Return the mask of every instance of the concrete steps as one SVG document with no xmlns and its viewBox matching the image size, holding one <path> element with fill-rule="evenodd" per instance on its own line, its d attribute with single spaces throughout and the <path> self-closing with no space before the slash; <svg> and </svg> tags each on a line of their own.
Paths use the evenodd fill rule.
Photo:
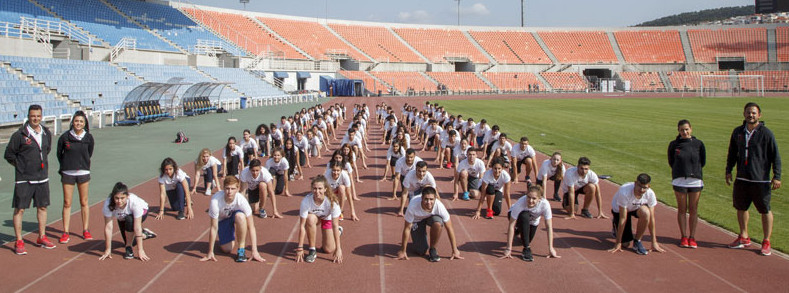
<svg viewBox="0 0 789 293">
<path fill-rule="evenodd" d="M 245 16 L 254 22 L 262 29 L 270 33 L 278 39 L 295 49 L 296 51 L 305 56 L 312 61 L 316 61 L 316 58 L 310 55 L 305 51 L 298 47 L 280 35 L 275 31 L 269 27 L 264 23 L 258 19 L 254 17 L 250 16 Z"/>
<path fill-rule="evenodd" d="M 532 32 L 532 35 L 537 42 L 552 62 L 552 63 L 556 64 L 560 63 L 553 53 L 549 50 L 548 46 L 545 43 L 541 38 L 537 32 Z"/>
<path fill-rule="evenodd" d="M 692 48 L 691 44 L 689 39 L 687 30 L 680 30 L 679 32 L 683 50 L 686 59 L 686 63 L 689 65 L 696 64 L 695 59 L 693 55 Z"/>
<path fill-rule="evenodd" d="M 623 55 L 616 39 L 613 33 L 613 32 L 608 31 L 610 32 L 606 32 L 607 35 L 615 54 L 617 58 L 619 64 L 626 64 L 625 59 Z"/>
<path fill-rule="evenodd" d="M 426 63 L 430 64 L 434 63 L 432 62 L 418 51 L 414 48 L 406 41 L 394 31 L 391 27 L 387 27 L 387 31 L 388 30 L 403 44 L 408 48 L 413 51 L 416 55 L 423 59 L 423 60 Z"/>
<path fill-rule="evenodd" d="M 374 59 L 366 53 L 345 39 L 338 33 L 329 27 L 326 23 L 322 23 L 321 25 L 325 28 L 332 34 L 335 36 L 344 43 L 358 52 L 373 62 L 378 62 L 378 61 Z M 363 61 L 368 61 L 366 60 L 360 60 Z"/>
<path fill-rule="evenodd" d="M 491 64 L 496 64 L 498 63 L 493 56 L 488 53 L 470 34 L 469 32 L 464 30 L 462 32 L 472 44 L 475 48 L 477 48 L 488 60 L 490 65 Z"/>
</svg>

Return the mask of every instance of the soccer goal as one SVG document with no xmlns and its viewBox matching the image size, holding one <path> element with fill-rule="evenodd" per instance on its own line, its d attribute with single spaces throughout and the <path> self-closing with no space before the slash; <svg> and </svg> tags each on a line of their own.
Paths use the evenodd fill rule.
<svg viewBox="0 0 789 293">
<path fill-rule="evenodd" d="M 764 75 L 700 75 L 700 94 L 702 97 L 717 96 L 730 96 L 749 95 L 764 96 Z"/>
</svg>

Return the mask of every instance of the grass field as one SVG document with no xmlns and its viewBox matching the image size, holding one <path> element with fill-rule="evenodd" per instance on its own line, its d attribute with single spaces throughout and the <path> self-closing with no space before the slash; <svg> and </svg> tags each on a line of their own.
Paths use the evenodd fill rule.
<svg viewBox="0 0 789 293">
<path fill-rule="evenodd" d="M 742 108 L 746 102 L 757 101 L 763 110 L 762 120 L 775 133 L 782 158 L 789 158 L 789 98 L 648 98 L 559 99 L 491 100 L 439 101 L 450 113 L 459 114 L 479 120 L 485 118 L 491 125 L 497 124 L 513 141 L 526 134 L 534 148 L 548 154 L 560 150 L 566 162 L 574 165 L 580 156 L 588 156 L 592 162 L 592 169 L 599 174 L 613 174 L 612 181 L 619 183 L 633 181 L 638 173 L 645 172 L 653 177 L 652 187 L 660 201 L 671 206 L 677 206 L 671 186 L 671 175 L 666 156 L 668 143 L 677 136 L 676 124 L 679 119 L 689 119 L 693 126 L 693 135 L 704 142 L 707 150 L 707 164 L 704 170 L 705 187 L 700 202 L 699 213 L 703 219 L 732 231 L 738 231 L 735 211 L 731 205 L 731 187 L 725 185 L 724 174 L 728 140 L 733 128 L 743 123 Z M 787 186 L 773 192 L 771 205 L 776 218 L 771 243 L 774 248 L 787 252 L 789 248 L 789 235 Z M 750 236 L 760 241 L 763 237 L 760 218 L 755 209 L 751 207 Z M 604 208 L 610 208 L 610 203 L 604 203 Z M 680 235 L 665 235 L 678 238 Z"/>
</svg>

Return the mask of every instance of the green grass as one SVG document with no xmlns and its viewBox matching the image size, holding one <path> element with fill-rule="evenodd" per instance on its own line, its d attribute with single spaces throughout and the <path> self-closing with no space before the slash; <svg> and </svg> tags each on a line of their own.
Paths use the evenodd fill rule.
<svg viewBox="0 0 789 293">
<path fill-rule="evenodd" d="M 491 125 L 498 124 L 511 139 L 516 140 L 521 136 L 528 135 L 531 144 L 538 150 L 549 154 L 560 149 L 566 162 L 574 164 L 579 156 L 588 156 L 592 162 L 592 169 L 599 174 L 611 174 L 613 182 L 622 183 L 632 181 L 638 173 L 645 172 L 653 177 L 652 187 L 661 202 L 671 206 L 677 206 L 671 187 L 671 175 L 666 156 L 668 143 L 677 136 L 676 124 L 679 119 L 688 119 L 692 122 L 695 136 L 704 142 L 707 150 L 707 164 L 704 170 L 705 187 L 700 202 L 699 213 L 703 219 L 731 231 L 738 231 L 735 211 L 731 203 L 731 187 L 725 185 L 724 174 L 728 140 L 733 129 L 742 123 L 742 108 L 746 102 L 757 101 L 763 109 L 762 121 L 775 133 L 781 154 L 784 159 L 789 157 L 789 98 L 606 98 L 602 99 L 555 99 L 440 101 L 450 113 L 459 114 L 479 120 L 485 118 Z M 789 201 L 785 187 L 773 192 L 771 204 L 775 219 L 772 241 L 773 247 L 785 252 L 789 247 L 789 227 L 786 223 L 789 210 Z M 762 240 L 761 222 L 757 212 L 752 208 L 749 231 L 752 238 Z"/>
</svg>

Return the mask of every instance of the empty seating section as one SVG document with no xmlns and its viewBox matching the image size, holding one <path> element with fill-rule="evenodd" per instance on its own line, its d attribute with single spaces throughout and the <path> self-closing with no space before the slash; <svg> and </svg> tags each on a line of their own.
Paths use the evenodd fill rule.
<svg viewBox="0 0 789 293">
<path fill-rule="evenodd" d="M 172 78 L 183 78 L 183 82 L 192 84 L 200 82 L 217 82 L 209 77 L 207 77 L 187 66 L 161 65 L 126 63 L 121 63 L 120 65 L 136 75 L 141 77 L 150 82 L 159 82 L 163 83 Z M 225 88 L 221 93 L 221 99 L 238 99 L 240 96 L 236 93 Z M 191 85 L 183 85 L 178 89 L 177 94 L 178 97 L 182 97 L 184 93 Z"/>
<path fill-rule="evenodd" d="M 122 12 L 136 21 L 157 32 L 164 37 L 175 43 L 183 49 L 193 53 L 193 51 L 198 39 L 217 42 L 222 44 L 222 46 L 226 51 L 235 55 L 241 55 L 240 51 L 232 45 L 220 39 L 211 32 L 196 23 L 177 10 L 169 6 L 133 0 L 109 0 L 110 3 L 114 5 Z"/>
<path fill-rule="evenodd" d="M 340 70 L 339 74 L 349 79 L 354 79 L 363 80 L 365 85 L 365 89 L 371 93 L 376 94 L 379 90 L 385 93 L 388 88 L 389 87 L 381 83 L 366 73 L 361 71 L 352 71 Z"/>
<path fill-rule="evenodd" d="M 379 62 L 407 62 L 420 63 L 424 62 L 421 58 L 399 40 L 387 29 L 381 26 L 367 26 L 339 24 L 330 24 L 329 26 L 346 40 L 374 59 Z"/>
<path fill-rule="evenodd" d="M 220 81 L 234 82 L 228 86 L 236 89 L 243 93 L 245 97 L 258 98 L 281 95 L 285 94 L 281 90 L 251 74 L 243 69 L 237 68 L 203 67 L 199 67 L 198 69 L 210 75 Z M 223 91 L 229 91 L 227 88 Z"/>
<path fill-rule="evenodd" d="M 713 30 L 705 29 L 688 29 L 688 35 L 696 63 L 717 63 L 716 57 L 745 57 L 746 62 L 767 62 L 768 58 L 767 41 L 767 36 L 766 29 L 762 28 L 730 28 L 726 29 Z"/>
<path fill-rule="evenodd" d="M 668 72 L 667 74 L 670 82 L 675 91 L 696 91 L 700 89 L 701 83 L 700 79 L 702 75 L 728 75 L 728 72 L 723 72 L 719 71 L 713 72 L 696 72 L 683 71 L 679 72 Z"/>
<path fill-rule="evenodd" d="M 555 91 L 585 91 L 588 87 L 588 83 L 585 79 L 580 73 L 576 72 L 541 72 L 541 76 L 546 79 L 551 86 Z"/>
<path fill-rule="evenodd" d="M 68 95 L 69 100 L 80 102 L 81 106 L 104 110 L 116 109 L 122 102 L 128 92 L 141 83 L 141 82 L 105 62 L 25 57 L 8 57 L 12 67 L 20 69 L 26 74 L 33 77 L 37 81 L 44 82 L 47 87 L 54 89 L 59 93 Z"/>
<path fill-rule="evenodd" d="M 469 32 L 482 47 L 500 63 L 509 64 L 548 64 L 552 63 L 549 58 L 536 41 L 530 32 L 510 31 L 471 31 Z"/>
<path fill-rule="evenodd" d="M 484 81 L 479 78 L 472 72 L 428 72 L 427 74 L 440 83 L 446 85 L 447 89 L 453 91 L 488 91 L 493 90 Z"/>
<path fill-rule="evenodd" d="M 545 89 L 544 85 L 538 80 L 534 73 L 526 72 L 486 72 L 482 75 L 500 90 L 507 91 L 525 91 L 529 90 L 531 84 L 535 91 L 534 85 L 538 85 L 540 89 Z"/>
<path fill-rule="evenodd" d="M 27 0 L 2 0 L 0 3 L 0 22 L 8 22 L 18 24 L 21 17 L 32 18 L 37 18 L 55 21 L 61 21 L 47 13 Z M 0 31 L 0 35 L 5 32 Z"/>
<path fill-rule="evenodd" d="M 346 56 L 352 59 L 364 61 L 370 61 L 365 57 L 353 48 L 342 41 L 320 24 L 316 22 L 301 21 L 271 18 L 256 17 L 282 37 L 314 58 L 318 60 L 333 60 L 333 57 L 339 56 L 342 58 Z"/>
<path fill-rule="evenodd" d="M 537 33 L 560 63 L 579 63 L 583 64 L 602 63 L 618 63 L 617 59 L 610 42 L 606 33 L 602 31 L 586 31 L 560 32 L 541 32 Z"/>
<path fill-rule="evenodd" d="M 626 62 L 631 63 L 648 64 L 671 63 L 685 63 L 685 57 L 680 38 L 679 32 L 675 30 L 667 31 L 659 31 L 643 30 L 641 31 L 622 31 L 614 32 L 615 37 Z"/>
<path fill-rule="evenodd" d="M 475 63 L 488 63 L 489 61 L 466 37 L 461 31 L 457 30 L 431 29 L 415 28 L 395 28 L 394 31 L 414 48 L 429 60 L 434 63 L 447 63 L 447 59 L 461 60 L 466 59 Z"/>
<path fill-rule="evenodd" d="M 20 122 L 26 117 L 27 109 L 31 104 L 40 104 L 44 109 L 44 116 L 72 113 L 77 109 L 68 107 L 66 101 L 56 100 L 54 94 L 48 94 L 43 92 L 42 88 L 32 86 L 30 82 L 19 79 L 15 74 L 10 73 L 3 68 L 0 68 L 0 123 L 16 122 Z M 0 61 L 8 63 L 15 62 L 23 57 L 0 56 Z M 14 114 L 18 115 L 14 119 Z"/>
<path fill-rule="evenodd" d="M 177 49 L 120 15 L 98 0 L 36 0 L 37 2 L 46 7 L 64 19 L 69 21 L 77 26 L 82 28 L 106 41 L 112 46 L 116 45 L 123 37 L 128 37 L 136 39 L 136 45 L 137 49 L 142 49 L 166 51 L 177 51 Z"/>
<path fill-rule="evenodd" d="M 245 49 L 249 52 L 256 55 L 268 53 L 278 55 L 285 59 L 308 59 L 289 45 L 285 43 L 250 19 L 240 14 L 226 13 L 188 8 L 184 8 L 183 11 L 192 15 L 193 17 L 220 34 L 240 47 Z"/>
<path fill-rule="evenodd" d="M 665 90 L 665 86 L 661 80 L 659 74 L 655 72 L 621 72 L 619 74 L 622 80 L 630 81 L 630 87 L 631 91 L 661 91 Z"/>
<path fill-rule="evenodd" d="M 407 93 L 410 88 L 417 92 L 432 92 L 436 91 L 436 84 L 418 72 L 369 72 L 380 80 L 393 87 L 398 92 L 403 93 Z M 384 93 L 389 93 L 388 91 L 384 90 Z"/>
<path fill-rule="evenodd" d="M 776 31 L 777 39 L 776 38 L 777 60 L 779 62 L 789 62 L 789 27 L 778 27 Z"/>
<path fill-rule="evenodd" d="M 742 75 L 763 75 L 763 86 L 765 91 L 785 91 L 789 90 L 789 71 L 744 71 L 739 74 Z M 758 89 L 757 81 L 753 79 L 740 77 L 739 84 L 742 89 L 750 91 Z"/>
</svg>

